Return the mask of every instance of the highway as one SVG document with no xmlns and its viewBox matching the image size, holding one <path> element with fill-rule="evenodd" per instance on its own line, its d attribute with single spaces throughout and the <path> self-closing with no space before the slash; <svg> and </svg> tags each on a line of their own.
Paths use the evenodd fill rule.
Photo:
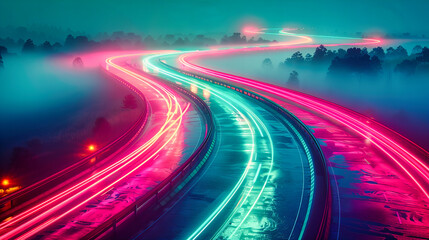
<svg viewBox="0 0 429 240">
<path fill-rule="evenodd" d="M 93 167 L 67 180 L 51 191 L 47 192 L 34 200 L 15 210 L 11 216 L 0 224 L 0 239 L 26 239 L 35 236 L 39 238 L 43 236 L 54 237 L 80 238 L 113 215 L 146 193 L 169 175 L 183 162 L 192 155 L 193 151 L 201 144 L 207 133 L 204 117 L 192 101 L 172 88 L 153 81 L 149 78 L 129 71 L 126 67 L 122 67 L 132 55 L 123 55 L 106 59 L 106 68 L 110 73 L 134 86 L 144 93 L 148 106 L 148 121 L 145 127 L 133 141 L 132 145 L 123 149 L 118 153 L 104 160 L 95 162 Z M 187 129 L 192 129 L 192 135 Z"/>
<path fill-rule="evenodd" d="M 160 77 L 174 82 L 195 92 L 208 103 L 218 126 L 218 144 L 208 166 L 180 199 L 178 203 L 172 203 L 156 223 L 143 227 L 137 238 L 149 239 L 158 238 L 164 239 L 177 238 L 201 239 L 214 238 L 236 238 L 242 236 L 261 238 L 266 237 L 277 237 L 287 234 L 294 239 L 302 236 L 308 220 L 314 192 L 311 186 L 314 180 L 313 169 L 313 154 L 320 158 L 319 152 L 308 152 L 308 144 L 290 123 L 290 119 L 284 117 L 274 110 L 237 91 L 220 86 L 199 81 L 167 67 L 163 62 L 176 57 L 174 54 L 161 54 L 143 58 L 143 68 L 147 71 L 152 71 Z M 162 231 L 168 226 L 172 231 Z M 288 218 L 279 217 L 280 213 Z"/>
<path fill-rule="evenodd" d="M 324 39 L 324 46 L 377 46 L 384 43 L 384 39 L 368 39 L 296 34 L 284 29 L 249 29 L 251 33 L 276 35 L 289 40 L 272 43 L 213 47 L 209 49 L 186 51 L 160 50 L 107 54 L 100 63 L 108 76 L 115 78 L 144 96 L 147 106 L 145 116 L 139 127 L 121 148 L 106 156 L 91 159 L 82 172 L 62 175 L 63 182 L 1 215 L 0 239 L 55 239 L 59 238 L 74 239 L 116 238 L 121 239 L 362 239 L 429 238 L 429 168 L 428 163 L 429 153 L 401 135 L 368 117 L 328 101 L 266 82 L 235 75 L 207 66 L 198 65 L 196 60 L 216 56 L 226 57 L 235 54 L 288 49 L 313 48 L 321 45 L 314 39 Z"/>
<path fill-rule="evenodd" d="M 314 129 L 314 134 L 319 140 L 329 165 L 334 196 L 330 239 L 350 238 L 357 239 L 365 239 L 394 236 L 427 238 L 429 234 L 428 226 L 423 223 L 428 219 L 427 205 L 429 197 L 428 192 L 428 153 L 402 136 L 367 117 L 335 104 L 301 93 L 270 84 L 230 74 L 194 64 L 192 60 L 213 55 L 235 54 L 252 50 L 239 48 L 202 51 L 194 53 L 186 53 L 179 58 L 180 63 L 186 70 L 221 80 L 259 93 L 268 97 L 290 111 L 308 126 Z M 350 45 L 348 46 L 380 43 L 380 40 L 362 39 L 351 39 L 349 43 L 331 43 L 324 46 Z M 297 45 L 292 48 L 302 48 L 314 47 L 318 45 Z M 279 45 L 266 48 L 279 49 Z M 260 52 L 262 48 L 254 48 Z M 340 41 L 333 36 L 334 41 Z M 285 45 L 280 48 L 290 48 Z M 283 30 L 278 34 L 285 34 Z"/>
</svg>

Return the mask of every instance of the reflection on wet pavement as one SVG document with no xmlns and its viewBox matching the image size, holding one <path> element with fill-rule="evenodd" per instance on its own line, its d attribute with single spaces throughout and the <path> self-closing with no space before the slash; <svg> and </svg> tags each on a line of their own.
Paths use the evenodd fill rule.
<svg viewBox="0 0 429 240">
<path fill-rule="evenodd" d="M 309 189 L 309 175 L 308 162 L 301 146 L 296 143 L 288 128 L 278 118 L 277 114 L 268 110 L 252 99 L 211 84 L 188 84 L 184 81 L 179 84 L 183 87 L 187 87 L 204 99 L 210 107 L 217 124 L 217 145 L 209 162 L 181 199 L 176 203 L 169 207 L 166 213 L 147 229 L 143 228 L 137 238 L 179 239 L 198 237 L 203 240 L 210 237 L 221 238 L 230 237 L 235 238 L 277 238 L 287 233 L 294 237 L 298 236 L 302 225 L 302 221 L 307 209 Z M 240 179 L 243 183 L 236 188 Z M 231 195 L 234 190 L 238 194 Z M 168 228 L 170 231 L 161 231 Z"/>
<path fill-rule="evenodd" d="M 341 239 L 345 237 L 353 239 L 405 238 L 429 238 L 429 212 L 427 200 L 410 180 L 402 172 L 398 170 L 388 158 L 362 137 L 348 131 L 340 124 L 309 110 L 304 110 L 302 106 L 298 106 L 285 100 L 275 100 L 290 111 L 307 125 L 313 128 L 314 134 L 319 140 L 323 151 L 328 162 L 333 192 L 331 239 Z"/>
</svg>

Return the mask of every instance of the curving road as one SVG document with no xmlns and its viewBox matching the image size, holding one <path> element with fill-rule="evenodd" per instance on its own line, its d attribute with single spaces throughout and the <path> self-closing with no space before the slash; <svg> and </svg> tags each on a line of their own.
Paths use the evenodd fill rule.
<svg viewBox="0 0 429 240">
<path fill-rule="evenodd" d="M 147 239 L 159 238 L 163 239 L 178 238 L 200 239 L 215 238 L 235 238 L 240 236 L 276 238 L 286 233 L 295 239 L 303 235 L 307 224 L 312 203 L 314 174 L 312 154 L 319 154 L 308 151 L 308 144 L 286 117 L 244 94 L 212 83 L 205 83 L 169 67 L 164 62 L 176 58 L 175 54 L 160 54 L 142 59 L 144 69 L 192 90 L 208 103 L 218 126 L 218 143 L 213 156 L 209 161 L 208 166 L 198 178 L 180 198 L 178 202 L 167 206 L 166 212 L 154 223 L 143 227 L 136 237 Z M 287 220 L 277 215 L 287 215 Z M 172 231 L 161 231 L 167 227 Z M 260 226 L 261 219 L 264 223 Z"/>
<path fill-rule="evenodd" d="M 385 237 L 415 237 L 428 238 L 429 230 L 425 223 L 428 219 L 427 205 L 429 201 L 429 182 L 428 153 L 402 136 L 367 117 L 335 104 L 301 93 L 270 84 L 230 74 L 194 64 L 192 60 L 202 57 L 253 51 L 249 49 L 235 48 L 231 49 L 202 51 L 194 53 L 186 53 L 179 58 L 180 63 L 186 69 L 197 73 L 203 76 L 209 76 L 259 93 L 270 98 L 290 111 L 308 126 L 314 129 L 314 134 L 319 140 L 325 155 L 329 161 L 333 190 L 333 205 L 331 233 L 330 237 L 334 239 L 346 238 L 363 239 Z M 337 44 L 325 44 L 325 46 L 378 44 L 381 40 L 348 38 L 352 42 Z M 292 47 L 278 44 L 273 46 L 267 46 L 268 50 Z M 314 47 L 318 45 L 299 45 L 292 48 L 301 48 Z M 283 30 L 278 34 L 286 34 Z M 255 51 L 263 49 L 257 47 Z M 295 35 L 290 32 L 286 35 Z"/>
<path fill-rule="evenodd" d="M 360 239 L 429 238 L 429 180 L 428 153 L 401 135 L 363 115 L 325 100 L 268 83 L 235 75 L 195 63 L 197 59 L 261 51 L 317 47 L 314 37 L 329 41 L 325 46 L 356 46 L 382 44 L 383 40 L 295 34 L 281 29 L 261 29 L 251 33 L 287 36 L 291 40 L 276 43 L 241 46 L 226 46 L 200 51 L 160 51 L 125 53 L 108 57 L 103 66 L 109 74 L 142 92 L 148 104 L 147 122 L 127 144 L 113 155 L 95 161 L 92 166 L 19 207 L 11 209 L 0 224 L 0 239 L 53 238 L 74 239 L 104 237 L 147 239 Z"/>
<path fill-rule="evenodd" d="M 203 140 L 206 134 L 204 122 L 204 118 L 191 100 L 168 86 L 155 82 L 148 77 L 133 72 L 128 69 L 126 63 L 136 55 L 124 55 L 112 57 L 106 60 L 106 68 L 110 73 L 136 87 L 139 91 L 144 92 L 148 107 L 148 119 L 147 126 L 130 145 L 118 153 L 103 160 L 94 162 L 94 166 L 88 170 L 74 176 L 53 190 L 41 195 L 37 200 L 25 205 L 11 213 L 11 217 L 0 223 L 0 239 L 25 239 L 35 237 L 58 238 L 80 238 L 102 223 L 111 216 L 139 198 L 164 179 L 192 154 L 195 149 Z M 192 134 L 186 129 L 193 129 Z"/>
</svg>

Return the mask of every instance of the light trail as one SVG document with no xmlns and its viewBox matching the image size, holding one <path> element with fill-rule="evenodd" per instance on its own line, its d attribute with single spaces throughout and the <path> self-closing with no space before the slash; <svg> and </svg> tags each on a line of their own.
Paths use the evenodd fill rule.
<svg viewBox="0 0 429 240">
<path fill-rule="evenodd" d="M 189 104 L 183 109 L 178 101 L 176 96 L 170 89 L 143 76 L 132 72 L 112 62 L 116 59 L 133 56 L 133 54 L 111 57 L 106 60 L 106 64 L 110 67 L 110 71 L 115 69 L 130 76 L 151 89 L 161 97 L 167 110 L 163 123 L 155 133 L 149 136 L 147 141 L 129 154 L 84 180 L 36 205 L 1 223 L 0 228 L 1 234 L 0 239 L 19 238 L 25 239 L 35 234 L 63 217 L 97 196 L 101 194 L 137 170 L 147 162 L 155 158 L 160 151 L 175 137 L 182 121 L 183 116 L 189 107 Z M 107 184 L 106 180 L 125 169 L 125 167 L 132 167 L 125 174 L 103 187 L 101 184 Z M 67 208 L 64 212 L 60 212 L 62 208 L 72 203 L 79 198 L 83 198 L 71 208 Z M 87 196 L 91 191 L 102 188 L 91 195 Z M 136 163 L 136 166 L 131 166 Z"/>
<path fill-rule="evenodd" d="M 338 122 L 372 144 L 406 175 L 409 180 L 416 186 L 425 199 L 429 199 L 428 189 L 429 172 L 429 168 L 424 160 L 429 154 L 423 149 L 401 135 L 367 117 L 335 104 L 308 95 L 283 88 L 275 85 L 264 83 L 251 79 L 233 75 L 207 68 L 191 63 L 192 60 L 201 57 L 206 57 L 212 55 L 223 55 L 241 53 L 255 51 L 289 49 L 317 47 L 320 45 L 278 45 L 274 44 L 271 46 L 266 46 L 246 48 L 241 46 L 228 48 L 185 53 L 179 57 L 179 63 L 186 69 L 229 82 L 233 82 L 257 91 L 269 98 L 272 96 L 280 101 L 283 99 L 294 103 L 328 117 Z M 364 39 L 341 37 L 341 39 L 354 40 L 358 42 L 322 44 L 327 47 L 348 46 L 356 46 L 380 44 L 384 41 L 377 39 Z M 289 33 L 281 30 L 273 34 L 303 37 L 303 35 Z M 329 38 L 336 39 L 332 36 L 305 35 Z"/>
<path fill-rule="evenodd" d="M 377 146 L 403 169 L 403 170 L 415 183 L 422 191 L 429 200 L 429 195 L 427 191 L 417 179 L 411 174 L 409 170 L 400 163 L 399 159 L 404 159 L 418 172 L 426 179 L 429 180 L 429 168 L 424 164 L 422 160 L 418 158 L 413 154 L 402 146 L 382 133 L 365 124 L 360 120 L 348 113 L 344 113 L 344 108 L 332 106 L 332 104 L 328 105 L 325 101 L 318 101 L 314 98 L 272 85 L 255 81 L 241 77 L 228 74 L 222 73 L 205 68 L 202 68 L 188 62 L 181 56 L 180 61 L 183 65 L 206 74 L 221 78 L 238 83 L 253 87 L 271 94 L 279 96 L 298 103 L 309 108 L 317 111 L 342 123 Z"/>
<path fill-rule="evenodd" d="M 288 49 L 307 48 L 312 48 L 319 47 L 321 44 L 307 44 L 314 41 L 310 36 L 330 38 L 335 38 L 335 36 L 330 36 L 308 35 L 298 34 L 287 32 L 283 29 L 279 28 L 271 29 L 276 31 L 272 32 L 266 32 L 262 31 L 262 29 L 258 31 L 254 30 L 246 30 L 250 33 L 271 35 L 286 36 L 292 36 L 298 38 L 298 40 L 293 40 L 270 43 L 257 44 L 239 45 L 225 46 L 217 47 L 207 50 L 183 52 L 185 53 L 180 58 L 188 58 L 187 63 L 189 64 L 192 58 L 195 58 L 203 56 L 206 57 L 212 55 L 222 55 L 222 56 L 240 53 L 260 51 L 268 51 Z M 379 44 L 383 44 L 384 40 L 380 39 L 368 38 L 363 38 L 341 37 L 342 39 L 353 40 L 361 40 L 358 42 L 336 43 L 328 44 L 322 44 L 326 47 L 351 46 L 358 46 Z"/>
<path fill-rule="evenodd" d="M 106 67 L 111 73 L 127 76 L 147 86 L 161 98 L 167 112 L 159 129 L 143 144 L 131 153 L 76 184 L 1 223 L 0 224 L 0 239 L 18 238 L 25 239 L 34 235 L 76 210 L 84 204 L 105 192 L 141 168 L 147 162 L 157 158 L 161 150 L 168 144 L 173 143 L 183 119 L 190 105 L 181 106 L 174 91 L 148 77 L 143 76 L 137 72 L 120 66 L 114 61 L 129 58 L 143 56 L 143 68 L 147 71 L 152 71 L 178 84 L 188 84 L 193 92 L 197 92 L 199 88 L 229 107 L 238 115 L 237 120 L 242 119 L 251 138 L 251 145 L 249 157 L 239 178 L 213 212 L 211 212 L 189 237 L 190 240 L 200 238 L 221 214 L 227 215 L 223 225 L 215 233 L 215 237 L 235 238 L 262 196 L 270 179 L 274 160 L 274 144 L 269 130 L 266 125 L 250 106 L 236 99 L 235 94 L 219 89 L 201 81 L 196 77 L 186 76 L 162 65 L 156 66 L 159 58 L 181 54 L 177 60 L 187 69 L 225 81 L 255 89 L 270 100 L 274 96 L 297 104 L 334 120 L 369 142 L 400 168 L 425 197 L 429 200 L 429 168 L 421 157 L 421 153 L 429 155 L 427 152 L 402 136 L 362 115 L 340 106 L 314 97 L 277 86 L 199 66 L 190 61 L 200 57 L 241 53 L 245 52 L 318 47 L 318 44 L 307 44 L 314 41 L 311 37 L 337 38 L 328 36 L 294 34 L 283 30 L 271 33 L 255 30 L 251 33 L 272 34 L 297 37 L 297 40 L 270 44 L 259 44 L 244 46 L 222 47 L 210 50 L 186 52 L 164 51 L 160 54 L 134 53 L 111 57 L 106 60 Z M 354 40 L 358 42 L 323 44 L 327 47 L 371 45 L 381 43 L 383 40 L 339 37 L 348 40 Z M 304 221 L 298 239 L 303 238 L 313 203 L 314 172 L 311 168 L 311 188 Z M 267 142 L 271 156 L 270 161 L 265 162 L 258 158 L 256 144 L 263 139 Z M 231 232 L 225 233 L 225 229 L 228 224 L 237 219 L 236 214 L 240 209 L 244 211 Z M 310 167 L 312 159 L 305 142 L 301 137 L 300 142 L 304 147 Z M 235 207 L 226 214 L 225 210 L 236 198 L 240 198 Z M 301 202 L 290 236 L 293 232 L 301 210 L 302 198 Z M 109 182 L 103 183 L 122 171 L 127 172 Z M 289 125 L 299 138 L 300 134 L 293 126 Z M 259 190 L 255 188 L 257 181 L 263 186 Z M 269 169 L 265 174 L 261 174 L 261 168 Z M 244 204 L 250 201 L 249 207 L 245 208 Z M 73 204 L 72 208 L 67 206 Z"/>
<path fill-rule="evenodd" d="M 173 79 L 172 81 L 181 85 L 184 83 L 190 84 L 191 88 L 197 86 L 203 89 L 209 89 L 210 93 L 232 107 L 237 110 L 240 115 L 245 119 L 250 129 L 252 129 L 252 125 L 257 127 L 260 137 L 267 136 L 271 147 L 271 152 L 272 154 L 268 172 L 262 182 L 262 186 L 259 190 L 254 190 L 253 186 L 255 183 L 256 179 L 262 177 L 259 175 L 260 165 L 255 170 L 255 179 L 249 179 L 248 184 L 249 191 L 245 191 L 241 194 L 244 195 L 244 199 L 240 201 L 238 205 L 230 212 L 224 225 L 217 233 L 214 238 L 218 237 L 222 233 L 221 229 L 225 228 L 227 223 L 231 221 L 235 214 L 243 205 L 248 196 L 252 193 L 255 197 L 251 199 L 250 207 L 239 221 L 240 222 L 233 232 L 226 238 L 233 238 L 254 208 L 256 204 L 259 200 L 263 193 L 266 185 L 269 179 L 274 161 L 274 152 L 272 139 L 270 133 L 262 120 L 250 109 L 241 102 L 237 101 L 235 97 L 230 97 L 227 91 L 222 90 L 218 90 L 205 83 L 202 82 L 197 79 L 179 74 L 169 69 L 165 69 L 154 65 L 158 58 L 165 57 L 171 54 L 162 54 L 146 57 L 143 60 L 143 69 L 151 69 L 157 73 L 167 76 Z M 200 237 L 201 235 L 218 216 L 223 211 L 225 207 L 237 193 L 249 172 L 249 167 L 252 162 L 252 155 L 247 166 L 238 182 L 224 199 L 218 206 L 188 238 L 189 239 L 195 239 Z M 249 115 L 250 122 L 235 106 L 238 106 L 246 111 Z M 308 217 L 306 213 L 305 221 L 301 230 L 301 235 L 303 234 Z M 313 190 L 311 190 L 309 201 L 310 203 L 307 210 L 308 212 L 311 207 L 311 203 L 313 199 L 311 194 Z M 311 163 L 311 156 L 307 148 L 306 155 Z M 289 125 L 294 131 L 296 135 L 300 134 L 293 126 Z M 305 149 L 306 145 L 304 140 L 300 139 L 301 143 Z M 296 222 L 301 210 L 301 206 L 297 213 Z M 300 207 L 302 204 L 302 197 L 301 199 Z M 291 235 L 293 232 L 293 228 L 290 233 Z M 253 143 L 252 148 L 255 147 Z M 304 192 L 304 186 L 302 190 Z"/>
<path fill-rule="evenodd" d="M 274 162 L 274 156 L 273 141 L 268 130 L 266 126 L 253 112 L 249 112 L 261 125 L 262 126 L 264 131 L 267 135 L 272 149 L 271 150 L 271 162 L 269 166 L 269 170 L 266 177 L 262 187 L 254 201 L 250 208 L 242 219 L 238 226 L 235 229 L 229 236 L 228 239 L 229 239 L 235 235 L 237 231 L 242 225 L 243 223 L 249 215 L 258 201 L 264 190 L 269 180 Z M 261 168 L 261 164 L 259 164 L 254 178 L 251 184 L 255 184 L 259 174 Z M 237 211 L 238 211 L 239 207 L 237 207 L 230 215 L 229 219 L 225 222 L 229 222 Z M 250 194 L 252 189 L 253 189 L 253 185 L 252 185 L 249 191 L 246 195 L 246 200 Z M 243 200 L 240 207 L 245 203 L 245 200 Z"/>
<path fill-rule="evenodd" d="M 217 51 L 212 51 L 210 50 L 205 52 L 189 53 L 183 55 L 179 57 L 179 62 L 188 68 L 208 75 L 234 82 L 246 85 L 271 94 L 296 102 L 302 105 L 319 112 L 336 120 L 342 123 L 346 126 L 365 138 L 375 145 L 398 165 L 420 189 L 425 196 L 429 199 L 429 194 L 423 185 L 421 181 L 417 180 L 415 175 L 412 174 L 410 169 L 399 160 L 405 160 L 413 170 L 419 173 L 426 181 L 429 180 L 429 167 L 423 163 L 423 161 L 415 156 L 411 151 L 406 149 L 393 139 L 389 138 L 385 133 L 373 128 L 367 124 L 364 123 L 358 118 L 342 107 L 337 106 L 307 95 L 292 91 L 273 85 L 256 81 L 254 80 L 217 71 L 192 64 L 187 58 L 191 56 L 193 59 L 197 56 L 205 56 L 215 54 L 222 54 Z M 369 39 L 364 39 L 365 42 L 337 44 L 327 44 L 323 46 L 359 45 L 380 43 L 382 40 Z M 314 47 L 318 45 L 305 45 L 300 47 Z M 238 52 L 241 49 L 234 49 L 230 51 Z M 286 45 L 281 48 L 290 48 Z M 221 52 L 229 52 L 227 49 Z M 282 34 L 286 33 L 281 31 Z"/>
<path fill-rule="evenodd" d="M 237 112 L 240 116 L 246 123 L 251 134 L 252 143 L 249 158 L 245 168 L 241 176 L 238 181 L 232 189 L 227 196 L 215 210 L 197 229 L 194 233 L 192 233 L 189 239 L 195 239 L 199 237 L 202 233 L 214 220 L 222 211 L 225 207 L 231 200 L 240 188 L 244 182 L 246 178 L 254 160 L 255 148 L 255 132 L 251 123 L 244 113 L 237 108 L 231 101 L 240 106 L 243 107 L 243 104 L 238 102 L 232 97 L 224 98 L 225 93 L 222 93 L 210 87 L 205 84 L 195 80 L 191 78 L 185 77 L 181 75 L 167 69 L 163 69 L 155 66 L 151 61 L 155 61 L 156 62 L 159 57 L 164 57 L 167 55 L 163 54 L 164 55 L 156 55 L 144 58 L 143 61 L 143 66 L 150 69 L 163 74 L 176 80 L 177 81 L 188 84 L 198 86 L 204 89 L 209 89 L 211 94 L 221 99 L 224 103 L 228 105 Z M 259 130 L 260 129 L 257 122 L 253 122 Z M 255 121 L 252 117 L 251 121 Z"/>
<path fill-rule="evenodd" d="M 274 162 L 274 150 L 273 146 L 274 146 L 272 138 L 265 124 L 261 120 L 261 119 L 254 114 L 250 109 L 246 108 L 248 110 L 247 113 L 250 114 L 251 118 L 254 123 L 258 122 L 262 128 L 268 138 L 271 148 L 271 160 L 269 165 L 269 169 L 261 190 L 257 191 L 257 196 L 252 205 L 240 223 L 230 235 L 228 239 L 235 235 L 236 231 L 240 228 L 242 224 L 248 216 L 258 201 L 260 197 L 266 186 L 266 185 L 270 178 Z M 243 192 L 246 196 L 244 200 L 240 202 L 240 203 L 229 215 L 229 216 L 225 222 L 230 222 L 234 216 L 237 211 L 241 208 L 248 198 L 249 195 L 251 194 L 255 184 L 259 176 L 259 174 L 261 167 L 261 163 L 256 170 L 255 177 L 250 182 L 250 188 L 247 194 Z M 259 129 L 260 134 L 263 138 L 264 135 L 263 132 Z M 217 234 L 214 238 L 218 238 Z M 194 239 L 199 236 L 196 235 Z M 221 229 L 223 228 L 225 227 L 221 227 Z"/>
<path fill-rule="evenodd" d="M 177 132 L 178 128 L 175 129 L 175 134 L 172 134 L 164 144 L 158 150 L 148 157 L 147 156 L 145 160 L 130 171 L 128 171 L 118 179 L 112 183 L 85 200 L 76 205 L 72 208 L 70 209 L 66 212 L 48 221 L 34 229 L 24 235 L 19 237 L 18 239 L 26 239 L 30 237 L 49 225 L 68 214 L 97 196 L 105 192 L 117 183 L 132 174 L 138 169 L 142 166 L 148 161 L 156 158 L 157 154 L 170 142 Z M 181 116 L 185 113 L 189 107 L 189 105 L 187 105 Z M 182 118 L 179 118 L 175 120 L 175 122 L 180 121 L 179 124 L 180 125 Z M 91 186 L 92 188 L 95 184 Z M 98 183 L 101 181 L 97 182 Z"/>
</svg>

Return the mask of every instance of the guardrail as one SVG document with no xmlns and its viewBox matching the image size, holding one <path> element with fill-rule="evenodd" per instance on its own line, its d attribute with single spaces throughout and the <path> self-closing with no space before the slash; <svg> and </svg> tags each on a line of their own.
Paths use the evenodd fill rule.
<svg viewBox="0 0 429 240">
<path fill-rule="evenodd" d="M 86 170 L 94 165 L 98 161 L 112 154 L 132 142 L 135 138 L 143 129 L 147 120 L 147 114 L 148 104 L 142 92 L 132 85 L 120 78 L 110 73 L 102 67 L 103 72 L 106 76 L 114 79 L 120 82 L 138 95 L 144 104 L 144 109 L 134 124 L 124 133 L 119 137 L 97 151 L 80 160 L 76 163 L 48 177 L 7 196 L 0 199 L 0 219 L 6 218 L 16 207 L 23 203 L 33 199 L 35 197 L 52 190 L 52 188 L 77 175 L 81 174 Z"/>
<path fill-rule="evenodd" d="M 290 120 L 293 125 L 301 134 L 304 138 L 304 141 L 308 144 L 310 152 L 313 158 L 314 172 L 316 178 L 314 183 L 315 191 L 314 199 L 310 216 L 303 239 L 326 239 L 329 233 L 331 198 L 331 189 L 329 179 L 329 175 L 326 160 L 318 142 L 308 127 L 294 115 L 278 104 L 264 96 L 246 88 L 239 87 L 224 81 L 211 77 L 206 76 L 202 74 L 197 74 L 177 68 L 160 61 L 161 64 L 169 68 L 186 75 L 194 78 L 212 83 L 238 92 L 254 99 L 262 103 L 281 114 L 285 118 Z"/>
<path fill-rule="evenodd" d="M 215 126 L 214 120 L 211 111 L 205 102 L 195 94 L 183 88 L 165 80 L 159 78 L 157 79 L 171 86 L 192 100 L 203 113 L 205 123 L 207 132 L 201 144 L 191 156 L 165 179 L 149 192 L 138 199 L 132 204 L 113 216 L 82 238 L 83 239 L 95 239 L 110 230 L 116 231 L 116 226 L 127 219 L 130 215 L 135 215 L 150 208 L 153 204 L 158 203 L 170 194 L 174 190 L 179 191 L 188 180 L 190 180 L 208 159 L 214 147 L 216 141 Z"/>
</svg>

